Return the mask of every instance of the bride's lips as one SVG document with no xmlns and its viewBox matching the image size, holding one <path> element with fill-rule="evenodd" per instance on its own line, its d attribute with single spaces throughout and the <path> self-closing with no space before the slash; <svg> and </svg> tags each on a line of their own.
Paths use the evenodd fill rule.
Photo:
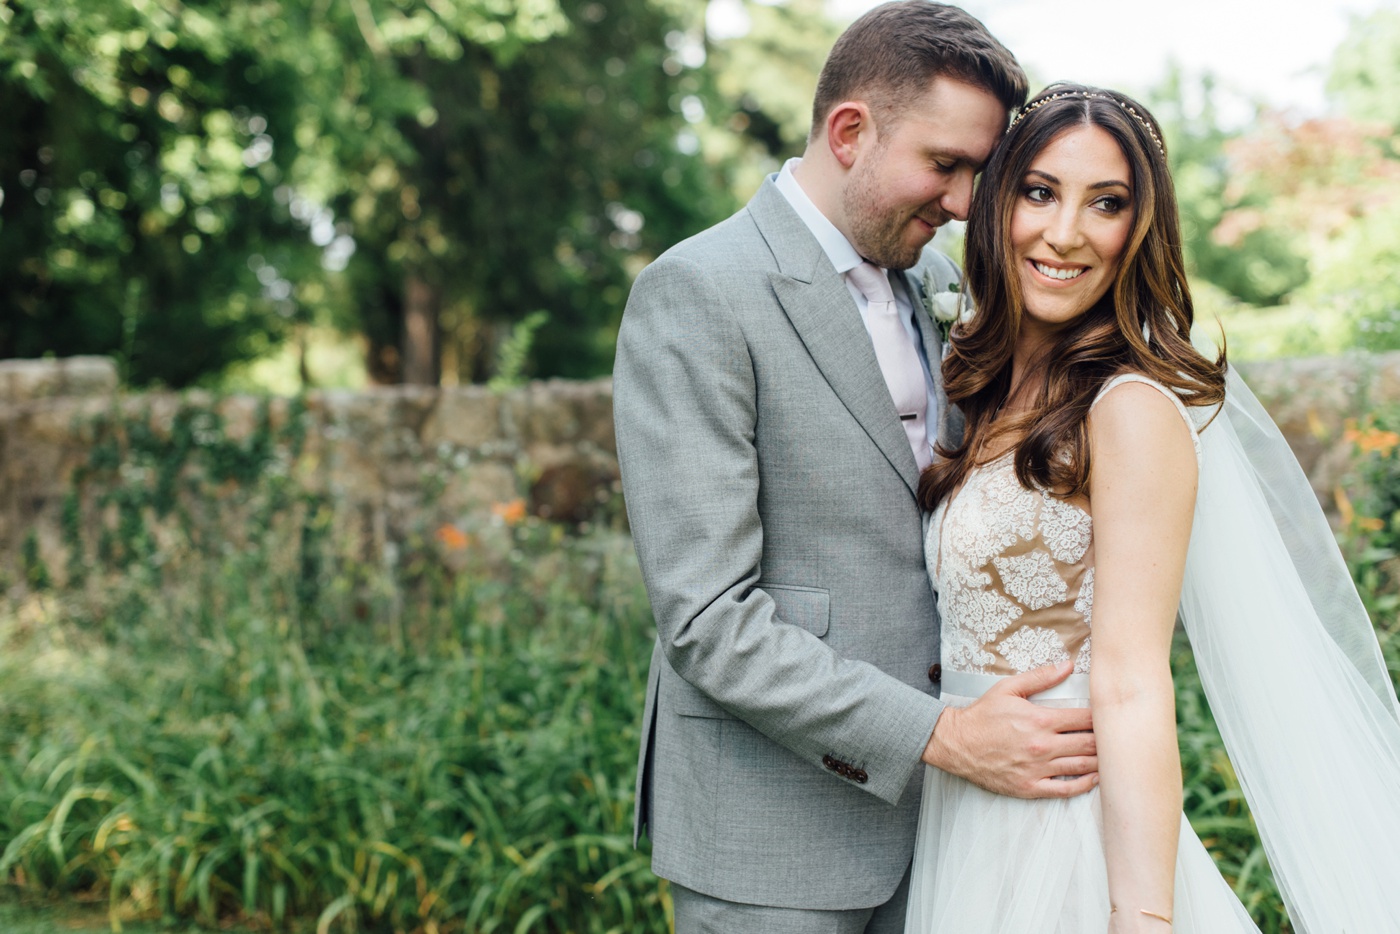
<svg viewBox="0 0 1400 934">
<path fill-rule="evenodd" d="M 1079 281 L 1089 269 L 1088 265 L 1051 262 L 1029 258 L 1025 261 L 1035 281 L 1049 287 L 1067 287 Z M 1051 270 L 1060 274 L 1054 276 L 1047 273 L 1041 269 Z"/>
</svg>

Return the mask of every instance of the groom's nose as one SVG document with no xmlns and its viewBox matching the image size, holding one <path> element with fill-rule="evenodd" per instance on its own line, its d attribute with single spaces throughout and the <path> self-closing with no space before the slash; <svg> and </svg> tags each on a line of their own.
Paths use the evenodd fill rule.
<svg viewBox="0 0 1400 934">
<path fill-rule="evenodd" d="M 969 168 L 960 166 L 955 172 L 939 202 L 940 208 L 954 219 L 965 222 L 969 212 L 975 178 L 975 173 Z"/>
</svg>

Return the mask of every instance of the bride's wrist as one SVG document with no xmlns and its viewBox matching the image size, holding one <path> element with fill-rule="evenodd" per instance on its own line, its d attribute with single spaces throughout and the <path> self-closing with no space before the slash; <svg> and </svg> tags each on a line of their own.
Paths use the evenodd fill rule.
<svg viewBox="0 0 1400 934">
<path fill-rule="evenodd" d="M 1159 932 L 1170 932 L 1173 925 L 1171 913 L 1142 908 L 1135 911 L 1121 912 L 1117 906 L 1111 906 L 1110 921 L 1118 921 L 1113 930 L 1137 930 Z"/>
</svg>

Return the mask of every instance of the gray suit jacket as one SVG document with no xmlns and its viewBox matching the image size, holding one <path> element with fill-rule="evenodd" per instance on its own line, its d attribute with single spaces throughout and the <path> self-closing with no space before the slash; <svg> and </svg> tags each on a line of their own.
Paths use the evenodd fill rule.
<svg viewBox="0 0 1400 934">
<path fill-rule="evenodd" d="M 911 859 L 922 778 L 920 756 L 941 710 L 929 666 L 938 659 L 938 622 L 923 552 L 916 465 L 855 302 L 814 237 L 769 179 L 744 211 L 669 250 L 638 277 L 623 318 L 614 373 L 616 432 L 627 508 L 658 631 L 649 678 L 637 791 L 637 829 L 648 826 L 656 873 L 694 890 L 731 901 L 813 909 L 845 909 L 878 905 L 890 898 Z M 904 278 L 935 374 L 942 347 L 920 299 L 925 266 L 950 283 L 959 277 L 954 263 L 932 251 Z M 961 431 L 945 416 L 940 432 Z"/>
</svg>

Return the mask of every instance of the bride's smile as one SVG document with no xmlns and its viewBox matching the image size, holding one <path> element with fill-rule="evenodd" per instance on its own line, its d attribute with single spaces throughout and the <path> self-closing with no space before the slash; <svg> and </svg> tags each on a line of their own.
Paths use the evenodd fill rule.
<svg viewBox="0 0 1400 934">
<path fill-rule="evenodd" d="M 1119 146 L 1107 132 L 1097 126 L 1078 126 L 1061 133 L 1035 157 L 1024 176 L 1021 193 L 1011 214 L 1010 235 L 1017 262 L 1025 316 L 1021 327 L 1033 336 L 1053 331 L 1083 314 L 1104 296 L 1116 277 L 1135 217 L 1132 195 L 1130 167 Z"/>
</svg>

